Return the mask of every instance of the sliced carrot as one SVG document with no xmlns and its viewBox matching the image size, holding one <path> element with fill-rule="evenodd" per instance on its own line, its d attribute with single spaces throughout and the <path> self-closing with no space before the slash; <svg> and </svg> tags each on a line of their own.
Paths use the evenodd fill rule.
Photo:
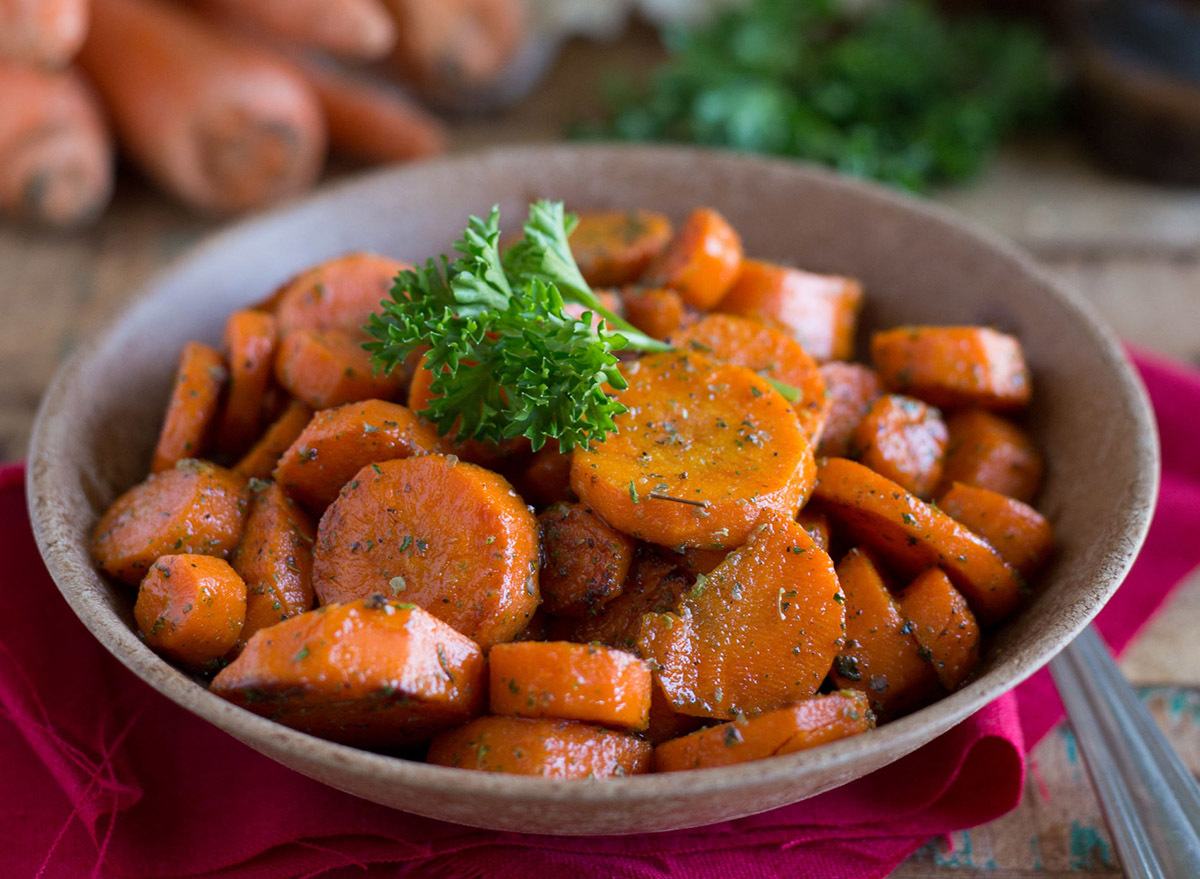
<svg viewBox="0 0 1200 879">
<path fill-rule="evenodd" d="M 1025 577 L 1030 577 L 1048 560 L 1053 546 L 1053 529 L 1049 522 L 1036 510 L 1020 501 L 986 489 L 955 482 L 938 500 L 938 505 L 946 514 L 986 540 L 1011 565 Z"/>
<path fill-rule="evenodd" d="M 628 287 L 621 293 L 626 318 L 634 327 L 655 339 L 665 340 L 680 329 L 689 325 L 697 319 L 697 312 L 685 303 L 678 292 L 664 288 L 644 288 Z"/>
<path fill-rule="evenodd" d="M 187 554 L 170 554 L 157 559 L 140 584 L 134 614 L 140 633 L 152 648 L 190 667 L 201 668 L 222 658 L 235 646 L 242 631 L 247 609 L 247 586 L 226 560 L 205 555 Z"/>
<path fill-rule="evenodd" d="M 264 486 L 254 483 L 254 495 L 242 538 L 231 559 L 232 566 L 244 581 L 247 589 L 245 621 L 241 636 L 243 644 L 257 631 L 309 610 L 313 606 L 314 595 L 311 583 L 312 567 L 312 548 L 315 537 L 315 525 L 274 482 Z"/>
<path fill-rule="evenodd" d="M 922 499 L 929 499 L 941 478 L 948 439 L 946 424 L 938 410 L 914 398 L 890 393 L 876 400 L 857 427 L 854 444 L 859 461 Z"/>
<path fill-rule="evenodd" d="M 298 274 L 285 283 L 273 296 L 280 335 L 285 336 L 297 330 L 338 330 L 365 337 L 362 329 L 371 314 L 380 312 L 382 301 L 391 297 L 392 288 L 400 271 L 411 268 L 410 264 L 372 253 L 354 252 L 330 259 Z"/>
<path fill-rule="evenodd" d="M 704 725 L 705 719 L 676 712 L 659 683 L 655 680 L 652 684 L 652 694 L 647 727 L 643 734 L 647 740 L 656 745 L 692 732 Z"/>
<path fill-rule="evenodd" d="M 636 209 L 627 211 L 582 212 L 578 215 L 579 221 L 569 239 L 572 253 L 585 279 L 590 285 L 601 287 L 626 285 L 637 281 L 653 260 L 659 256 L 672 238 L 672 225 L 665 215 L 645 210 Z"/>
<path fill-rule="evenodd" d="M 570 624 L 569 620 L 552 617 L 539 607 L 534 613 L 527 624 L 518 634 L 513 637 L 512 641 L 516 642 L 533 641 L 538 642 L 543 641 L 558 640 L 551 636 L 550 630 L 553 623 L 561 621 Z"/>
<path fill-rule="evenodd" d="M 871 357 L 888 389 L 915 396 L 941 408 L 976 407 L 998 410 L 1010 410 L 1025 406 L 1031 398 L 1031 380 L 1020 343 L 1015 337 L 981 326 L 911 326 L 875 333 L 871 341 Z"/>
<path fill-rule="evenodd" d="M 75 56 L 83 42 L 88 28 L 90 0 L 0 0 L 0 58 L 30 68 L 59 68 L 65 65 Z M 6 108 L 15 108 L 14 104 L 5 104 Z"/>
<path fill-rule="evenodd" d="M 797 517 L 797 521 L 808 533 L 818 547 L 827 552 L 829 551 L 832 537 L 832 532 L 828 516 L 823 512 L 806 508 L 800 511 Z"/>
<path fill-rule="evenodd" d="M 769 379 L 789 385 L 799 391 L 799 399 L 792 402 L 805 435 L 814 443 L 820 434 L 829 409 L 829 398 L 816 361 L 789 335 L 756 321 L 731 315 L 714 314 L 672 335 L 671 342 L 676 348 L 697 351 L 715 359 L 747 368 Z"/>
<path fill-rule="evenodd" d="M 682 595 L 690 587 L 690 580 L 674 563 L 663 558 L 645 546 L 637 551 L 621 593 L 602 607 L 596 614 L 576 623 L 568 638 L 579 643 L 598 643 L 626 651 L 637 652 L 637 641 L 643 615 L 649 613 L 663 613 L 675 610 Z"/>
<path fill-rule="evenodd" d="M 380 400 L 367 400 L 317 412 L 291 446 L 280 456 L 273 477 L 293 497 L 310 510 L 318 514 L 337 498 L 338 492 L 364 467 L 371 463 L 429 453 L 439 450 L 439 440 L 431 427 L 405 406 Z"/>
<path fill-rule="evenodd" d="M 254 445 L 234 467 L 235 471 L 247 477 L 265 479 L 272 473 L 280 457 L 302 432 L 312 418 L 313 409 L 301 401 L 293 399 Z"/>
<path fill-rule="evenodd" d="M 812 496 L 856 539 L 883 556 L 885 560 L 910 578 L 929 566 L 941 565 L 984 625 L 1007 616 L 1020 601 L 1022 577 L 984 540 L 943 513 L 863 465 L 846 459 L 828 458 L 818 464 L 818 480 Z"/>
<path fill-rule="evenodd" d="M 478 642 L 485 649 L 512 638 L 525 627 L 539 604 L 536 521 L 508 483 L 497 474 L 450 457 L 434 454 L 367 465 L 348 483 L 320 521 L 314 559 L 314 588 L 321 603 L 343 602 L 380 593 L 417 604 Z"/>
<path fill-rule="evenodd" d="M 899 598 L 900 609 L 923 652 L 931 661 L 943 686 L 950 691 L 957 689 L 972 671 L 978 659 L 980 644 L 980 628 L 962 595 L 956 590 L 944 572 L 932 567 L 919 575 L 904 591 Z"/>
<path fill-rule="evenodd" d="M 375 0 L 199 0 L 201 7 L 220 20 L 247 27 L 258 35 L 352 59 L 373 60 L 386 56 L 396 41 L 395 26 L 384 7 Z"/>
<path fill-rule="evenodd" d="M 630 731 L 644 730 L 647 726 L 651 700 L 651 673 L 648 664 L 626 652 L 598 645 L 529 641 L 495 645 L 487 654 L 490 673 L 490 707 L 493 714 L 578 720 Z"/>
<path fill-rule="evenodd" d="M 830 399 L 830 407 L 820 438 L 817 454 L 834 457 L 845 457 L 851 454 L 856 430 L 873 403 L 883 392 L 883 385 L 877 373 L 871 368 L 857 364 L 838 361 L 831 361 L 821 365 L 820 372 L 825 382 Z"/>
<path fill-rule="evenodd" d="M 403 390 L 402 379 L 392 374 L 376 373 L 368 352 L 362 348 L 360 340 L 347 332 L 336 330 L 319 331 L 299 329 L 282 338 L 274 366 L 276 378 L 285 389 L 317 410 L 363 400 L 395 397 Z"/>
<path fill-rule="evenodd" d="M 1036 494 L 1044 471 L 1042 455 L 1030 437 L 1016 425 L 1004 418 L 980 409 L 969 409 L 953 413 L 947 420 L 949 440 L 939 493 L 947 490 L 954 481 L 1000 493 L 1028 504 Z"/>
<path fill-rule="evenodd" d="M 766 513 L 752 538 L 682 596 L 677 612 L 645 614 L 638 640 L 640 654 L 655 665 L 657 677 L 676 711 L 690 715 L 723 718 L 766 711 L 814 695 L 828 673 L 840 645 L 845 616 L 840 589 L 831 559 L 788 514 Z"/>
<path fill-rule="evenodd" d="M 809 354 L 819 361 L 848 359 L 853 355 L 855 338 L 863 297 L 861 284 L 852 278 L 815 274 L 776 264 L 757 260 L 744 260 L 736 282 L 714 309 L 779 325 L 791 332 Z"/>
<path fill-rule="evenodd" d="M 151 466 L 152 474 L 168 470 L 182 459 L 199 457 L 207 451 L 222 392 L 228 378 L 228 371 L 221 356 L 215 349 L 198 342 L 188 342 L 183 349 L 163 424 L 155 449 Z"/>
<path fill-rule="evenodd" d="M 687 304 L 702 310 L 710 309 L 718 303 L 734 283 L 743 264 L 743 246 L 738 234 L 723 216 L 711 208 L 701 207 L 693 210 L 660 255 L 647 270 L 644 282 L 652 286 L 668 287 L 676 290 Z"/>
<path fill-rule="evenodd" d="M 486 701 L 486 659 L 475 642 L 414 605 L 389 602 L 378 596 L 364 600 L 323 606 L 255 633 L 241 654 L 212 680 L 212 691 L 236 704 L 299 730 L 328 739 L 364 747 L 400 747 L 425 741 L 440 731 L 462 723 L 481 712 Z"/>
<path fill-rule="evenodd" d="M 737 764 L 800 751 L 864 732 L 875 725 L 864 694 L 854 691 L 842 691 L 812 698 L 749 718 L 743 718 L 717 725 L 659 744 L 654 751 L 654 768 L 656 772 L 667 772 Z"/>
<path fill-rule="evenodd" d="M 540 572 L 540 586 L 544 608 L 552 614 L 581 618 L 594 614 L 605 604 L 620 594 L 633 557 L 634 543 L 629 537 L 616 531 L 584 504 L 555 504 L 538 517 L 543 565 Z"/>
<path fill-rule="evenodd" d="M 698 574 L 709 575 L 728 555 L 730 550 L 685 549 L 680 553 L 674 550 L 663 548 L 662 552 L 675 560 L 677 564 L 693 578 Z"/>
<path fill-rule="evenodd" d="M 246 450 L 259 434 L 266 392 L 271 379 L 277 336 L 275 318 L 269 314 L 252 310 L 235 311 L 226 322 L 224 343 L 229 357 L 229 393 L 217 427 L 217 447 L 228 454 L 237 454 Z"/>
<path fill-rule="evenodd" d="M 432 764 L 468 769 L 565 779 L 586 779 L 624 776 L 649 772 L 652 750 L 651 743 L 634 735 L 573 721 L 496 716 L 476 718 L 461 727 L 438 737 L 431 743 L 426 760 Z"/>
<path fill-rule="evenodd" d="M 245 479 L 236 473 L 203 461 L 185 459 L 169 470 L 154 474 L 119 497 L 102 516 L 93 531 L 92 554 L 103 570 L 114 577 L 130 584 L 137 584 L 157 558 L 168 553 L 199 554 L 227 557 L 239 543 L 249 503 L 249 490 Z"/>
<path fill-rule="evenodd" d="M 555 503 L 571 501 L 574 497 L 570 484 L 571 457 L 560 451 L 556 440 L 551 440 L 541 449 L 535 453 L 527 467 L 517 473 L 513 481 L 520 495 L 537 509 L 544 509 Z"/>
<path fill-rule="evenodd" d="M 846 601 L 845 642 L 834 661 L 831 679 L 838 688 L 857 690 L 866 693 L 875 712 L 883 718 L 917 709 L 941 693 L 934 665 L 926 658 L 921 645 L 911 632 L 877 567 L 866 550 L 854 547 L 837 565 L 837 573 Z"/>
<path fill-rule="evenodd" d="M 743 544 L 762 511 L 776 509 L 792 517 L 810 493 L 814 468 L 811 449 L 793 409 L 767 381 L 748 370 L 691 353 L 675 352 L 644 357 L 623 369 L 629 385 L 616 396 L 628 409 L 614 420 L 619 431 L 590 446 L 573 450 L 571 479 L 576 494 L 619 531 L 665 546 L 719 548 Z"/>
</svg>

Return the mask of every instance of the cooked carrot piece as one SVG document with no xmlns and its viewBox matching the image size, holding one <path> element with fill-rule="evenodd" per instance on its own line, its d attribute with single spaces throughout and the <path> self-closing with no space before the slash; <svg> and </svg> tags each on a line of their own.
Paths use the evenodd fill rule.
<svg viewBox="0 0 1200 879">
<path fill-rule="evenodd" d="M 415 603 L 478 642 L 485 649 L 513 637 L 525 627 L 539 603 L 537 567 L 538 551 L 535 519 L 502 476 L 447 456 L 432 454 L 367 465 L 348 483 L 321 519 L 314 556 L 314 588 L 321 603 L 344 602 L 381 593 Z"/>
<path fill-rule="evenodd" d="M 899 597 L 900 611 L 909 622 L 909 627 L 924 653 L 931 661 L 943 686 L 952 691 L 958 688 L 970 673 L 978 659 L 980 644 L 980 627 L 962 595 L 956 590 L 944 572 L 932 567 L 919 575 Z"/>
<path fill-rule="evenodd" d="M 832 532 L 828 516 L 822 512 L 806 508 L 800 511 L 797 517 L 797 521 L 808 533 L 818 547 L 828 552 L 832 536 Z"/>
<path fill-rule="evenodd" d="M 360 339 L 348 333 L 337 330 L 297 330 L 282 338 L 274 366 L 276 378 L 285 389 L 317 410 L 368 399 L 394 397 L 401 392 L 403 385 L 398 376 L 375 373 L 369 354 L 361 347 Z"/>
<path fill-rule="evenodd" d="M 593 286 L 618 286 L 635 282 L 655 258 L 659 256 L 671 239 L 672 226 L 668 218 L 661 214 L 644 210 L 580 212 L 579 221 L 569 240 L 572 253 L 585 279 Z"/>
<path fill-rule="evenodd" d="M 723 216 L 713 209 L 702 207 L 693 210 L 660 255 L 647 270 L 645 282 L 649 285 L 676 289 L 687 304 L 702 310 L 710 309 L 720 301 L 737 278 L 743 262 L 743 246 L 738 234 Z"/>
<path fill-rule="evenodd" d="M 261 487 L 257 484 L 242 538 L 231 559 L 232 566 L 245 582 L 247 591 L 245 621 L 241 636 L 242 644 L 257 631 L 309 610 L 312 606 L 314 597 L 311 581 L 312 567 L 312 548 L 315 536 L 315 525 L 274 482 Z"/>
<path fill-rule="evenodd" d="M 982 326 L 908 326 L 875 333 L 871 341 L 871 357 L 886 386 L 894 391 L 911 395 L 944 408 L 975 407 L 997 410 L 1010 410 L 1025 406 L 1031 398 L 1031 380 L 1020 343 L 1015 337 Z"/>
<path fill-rule="evenodd" d="M 791 406 L 766 380 L 741 367 L 719 363 L 699 354 L 678 352 L 644 357 L 624 369 L 629 385 L 616 396 L 629 410 L 614 418 L 618 431 L 590 447 L 574 449 L 571 475 L 574 492 L 619 531 L 663 546 L 716 548 L 740 546 L 764 510 L 777 510 L 793 516 L 811 491 L 813 468 L 811 447 Z"/>
<path fill-rule="evenodd" d="M 861 284 L 852 278 L 815 274 L 765 261 L 745 260 L 736 281 L 725 297 L 716 304 L 715 310 L 780 325 L 790 332 L 811 356 L 819 361 L 848 359 L 853 355 L 854 343 L 863 296 Z"/>
<path fill-rule="evenodd" d="M 137 584 L 157 558 L 168 553 L 200 554 L 227 557 L 239 542 L 249 502 L 249 490 L 242 476 L 207 462 L 185 459 L 173 469 L 154 474 L 119 497 L 102 516 L 93 531 L 92 554 L 104 572 L 127 583 Z"/>
<path fill-rule="evenodd" d="M 941 478 L 948 439 L 946 424 L 938 410 L 914 398 L 890 393 L 876 400 L 858 426 L 854 442 L 859 461 L 922 499 L 929 499 Z"/>
<path fill-rule="evenodd" d="M 651 688 L 652 694 L 647 728 L 642 734 L 654 745 L 685 735 L 698 729 L 706 723 L 705 719 L 676 712 L 659 683 L 654 681 Z"/>
<path fill-rule="evenodd" d="M 742 718 L 703 729 L 657 745 L 654 754 L 654 771 L 667 772 L 730 765 L 796 752 L 864 732 L 875 725 L 864 694 L 854 691 L 843 691 L 815 697 L 749 718 Z"/>
<path fill-rule="evenodd" d="M 371 463 L 429 453 L 439 450 L 439 441 L 432 428 L 405 406 L 380 400 L 366 400 L 318 412 L 279 459 L 273 477 L 294 498 L 308 509 L 318 514 L 334 501 L 342 487 L 364 467 Z"/>
<path fill-rule="evenodd" d="M 655 339 L 666 340 L 670 335 L 694 322 L 697 318 L 697 312 L 684 302 L 680 294 L 673 290 L 662 288 L 630 288 L 623 290 L 622 297 L 626 319 L 636 328 Z"/>
<path fill-rule="evenodd" d="M 273 297 L 281 337 L 298 330 L 338 330 L 359 335 L 371 314 L 380 312 L 382 300 L 389 298 L 398 273 L 412 267 L 407 263 L 370 253 L 355 252 L 331 259 L 296 275 L 282 286 Z"/>
<path fill-rule="evenodd" d="M 495 645 L 488 653 L 490 676 L 490 709 L 493 714 L 578 720 L 630 731 L 644 730 L 647 726 L 651 699 L 651 673 L 648 664 L 627 652 L 602 646 L 571 643 L 528 641 Z"/>
<path fill-rule="evenodd" d="M 301 401 L 292 399 L 283 411 L 258 440 L 234 467 L 234 471 L 249 478 L 265 479 L 270 476 L 282 454 L 300 434 L 313 416 L 313 409 Z"/>
<path fill-rule="evenodd" d="M 551 506 L 538 517 L 543 564 L 540 573 L 540 586 L 544 608 L 552 614 L 581 618 L 594 614 L 606 603 L 620 594 L 633 557 L 634 543 L 629 537 L 616 531 L 584 504 L 564 504 Z"/>
<path fill-rule="evenodd" d="M 866 692 L 874 711 L 882 717 L 889 717 L 921 707 L 940 693 L 939 679 L 933 665 L 923 653 L 922 646 L 910 631 L 878 568 L 863 548 L 853 548 L 838 564 L 836 570 L 846 602 L 845 642 L 834 661 L 831 677 L 836 687 Z"/>
<path fill-rule="evenodd" d="M 217 447 L 227 454 L 238 454 L 246 450 L 259 434 L 263 413 L 265 396 L 271 379 L 277 336 L 275 318 L 269 314 L 252 310 L 235 311 L 227 321 L 225 329 L 225 346 L 229 356 L 229 393 L 217 427 Z"/>
<path fill-rule="evenodd" d="M 205 555 L 173 554 L 159 557 L 141 582 L 134 610 L 134 616 L 141 634 L 152 648 L 190 667 L 199 668 L 220 659 L 234 647 L 242 631 L 247 609 L 247 586 L 226 560 Z"/>
<path fill-rule="evenodd" d="M 819 439 L 818 454 L 833 457 L 844 457 L 850 455 L 857 428 L 874 402 L 883 392 L 883 385 L 877 373 L 871 368 L 857 364 L 840 361 L 831 361 L 820 365 L 820 373 L 825 382 L 831 405 Z"/>
<path fill-rule="evenodd" d="M 654 663 L 659 681 L 676 711 L 697 716 L 720 718 L 769 710 L 813 695 L 830 670 L 841 640 L 845 616 L 839 584 L 830 558 L 788 514 L 766 513 L 752 538 L 682 596 L 677 612 L 645 614 L 638 639 L 640 655 Z"/>
<path fill-rule="evenodd" d="M 481 649 L 464 635 L 414 605 L 390 602 L 377 595 L 365 600 L 322 606 L 255 633 L 239 656 L 213 679 L 212 690 L 227 700 L 301 731 L 360 747 L 400 747 L 425 741 L 440 731 L 463 723 L 483 710 L 486 700 L 486 666 Z"/>
<path fill-rule="evenodd" d="M 698 574 L 709 575 L 728 555 L 730 550 L 685 549 L 680 553 L 674 550 L 663 548 L 662 552 L 667 556 L 673 558 L 676 563 L 693 578 Z"/>
<path fill-rule="evenodd" d="M 536 508 L 543 509 L 555 503 L 571 501 L 574 497 L 570 485 L 570 456 L 562 453 L 556 440 L 551 440 L 536 453 L 526 468 L 515 475 L 514 484 L 520 494 L 525 500 Z"/>
<path fill-rule="evenodd" d="M 939 510 L 861 464 L 844 458 L 823 459 L 818 466 L 818 480 L 813 496 L 852 537 L 882 555 L 886 561 L 910 578 L 930 566 L 941 565 L 965 597 L 979 620 L 986 624 L 999 620 L 1012 611 L 1020 601 L 1022 578 L 987 542 Z"/>
<path fill-rule="evenodd" d="M 785 333 L 756 321 L 731 315 L 714 314 L 672 335 L 671 342 L 676 348 L 697 351 L 718 360 L 747 368 L 769 379 L 792 386 L 801 395 L 792 405 L 799 418 L 803 431 L 813 443 L 819 436 L 828 413 L 829 402 L 824 381 L 820 374 L 818 364 L 794 339 Z"/>
<path fill-rule="evenodd" d="M 1025 577 L 1031 576 L 1048 560 L 1053 544 L 1053 529 L 1049 522 L 1036 510 L 1021 501 L 986 489 L 955 482 L 938 500 L 938 505 L 946 514 L 986 540 L 1011 565 Z"/>
<path fill-rule="evenodd" d="M 1027 503 L 1033 499 L 1041 482 L 1044 466 L 1041 454 L 1031 438 L 1022 430 L 1007 419 L 979 409 L 969 409 L 953 413 L 947 420 L 949 443 L 939 493 L 946 491 L 954 481 L 996 492 Z"/>
<path fill-rule="evenodd" d="M 152 474 L 168 470 L 182 459 L 199 457 L 206 452 L 220 400 L 228 375 L 224 360 L 216 350 L 199 342 L 188 342 L 183 349 L 163 424 L 156 446 L 151 466 Z"/>
<path fill-rule="evenodd" d="M 577 622 L 568 639 L 582 643 L 599 643 L 622 650 L 637 652 L 637 641 L 643 615 L 647 613 L 669 612 L 675 610 L 682 595 L 690 586 L 689 578 L 672 562 L 662 558 L 655 551 L 643 546 L 635 556 L 621 594 L 600 608 L 596 614 Z"/>
</svg>

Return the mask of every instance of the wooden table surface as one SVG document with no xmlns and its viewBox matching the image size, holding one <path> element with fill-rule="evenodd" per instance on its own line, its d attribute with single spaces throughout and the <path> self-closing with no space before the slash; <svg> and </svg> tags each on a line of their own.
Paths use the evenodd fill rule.
<svg viewBox="0 0 1200 879">
<path fill-rule="evenodd" d="M 1200 193 L 1174 193 L 1107 179 L 1089 168 L 1071 148 L 1054 143 L 1009 150 L 980 184 L 940 196 L 945 201 L 1022 242 L 1067 283 L 1082 291 L 1125 339 L 1183 360 L 1200 363 Z M 110 320 L 143 281 L 220 223 L 191 216 L 126 171 L 111 210 L 97 227 L 62 237 L 0 229 L 0 461 L 23 458 L 37 401 L 58 364 L 84 338 Z M 1033 751 L 1023 803 L 1016 811 L 987 825 L 928 844 L 895 871 L 898 878 L 988 875 L 997 879 L 1115 876 L 1121 873 L 1070 729 L 1061 725 Z M 1200 577 L 1193 577 L 1125 655 L 1123 668 L 1194 771 L 1200 769 L 1200 662 Z M 606 68 L 644 69 L 658 54 L 651 40 L 636 34 L 615 48 L 584 44 L 572 45 L 543 85 L 525 103 L 498 117 L 457 126 L 454 149 L 558 137 L 564 121 L 588 109 Z"/>
</svg>

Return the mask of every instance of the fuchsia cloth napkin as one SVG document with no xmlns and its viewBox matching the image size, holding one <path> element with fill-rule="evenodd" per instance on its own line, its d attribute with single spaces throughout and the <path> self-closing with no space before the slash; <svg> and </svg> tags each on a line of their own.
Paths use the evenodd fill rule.
<svg viewBox="0 0 1200 879">
<path fill-rule="evenodd" d="M 0 877 L 252 877 L 256 879 L 344 875 L 563 877 L 819 876 L 834 879 L 881 877 L 929 837 L 985 822 L 1015 807 L 1022 789 L 1026 750 L 1061 717 L 1061 707 L 1045 671 L 910 756 L 865 778 L 811 800 L 753 817 L 689 831 L 620 838 L 562 838 L 479 831 L 386 810 L 309 780 L 257 754 L 159 695 L 122 668 L 74 618 L 41 565 L 26 520 L 20 467 L 0 471 L 0 581 L 4 602 L 0 623 Z M 1161 496 L 1149 539 L 1128 581 L 1100 616 L 1100 629 L 1115 649 L 1123 646 L 1179 580 L 1200 561 L 1200 417 L 1200 374 L 1144 357 L 1138 362 L 1157 411 L 1165 458 Z"/>
</svg>

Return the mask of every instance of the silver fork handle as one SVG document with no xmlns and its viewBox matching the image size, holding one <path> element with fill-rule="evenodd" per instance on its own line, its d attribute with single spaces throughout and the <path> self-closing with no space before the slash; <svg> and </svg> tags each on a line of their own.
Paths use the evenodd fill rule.
<svg viewBox="0 0 1200 879">
<path fill-rule="evenodd" d="M 1136 696 L 1095 631 L 1089 626 L 1050 663 L 1050 670 L 1083 753 L 1125 874 L 1130 879 L 1200 879 L 1200 786 Z"/>
</svg>

